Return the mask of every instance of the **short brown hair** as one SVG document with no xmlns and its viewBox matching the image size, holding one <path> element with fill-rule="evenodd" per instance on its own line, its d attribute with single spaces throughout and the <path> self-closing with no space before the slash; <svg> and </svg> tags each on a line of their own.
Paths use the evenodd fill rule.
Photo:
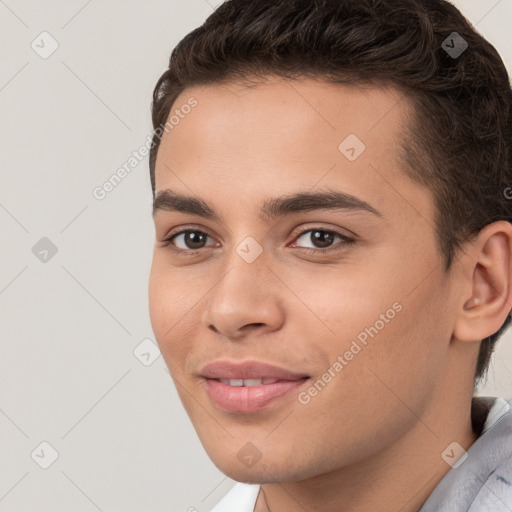
<svg viewBox="0 0 512 512">
<path fill-rule="evenodd" d="M 436 237 L 448 271 L 461 246 L 487 225 L 498 220 L 512 221 L 510 200 L 506 197 L 512 170 L 512 92 L 506 68 L 496 49 L 478 33 L 453 5 L 444 0 L 229 0 L 219 6 L 202 25 L 183 38 L 172 52 L 168 68 L 159 79 L 153 93 L 152 117 L 154 132 L 150 158 L 151 187 L 155 193 L 155 164 L 163 126 L 177 97 L 188 87 L 233 81 L 246 82 L 253 78 L 272 75 L 291 79 L 313 77 L 336 83 L 358 82 L 391 83 L 408 97 L 414 106 L 414 119 L 402 144 L 405 171 L 413 180 L 433 191 L 436 209 Z M 510 313 L 498 331 L 482 341 L 475 371 L 476 382 L 483 377 L 498 339 L 511 321 Z M 450 48 L 459 50 L 460 55 L 450 52 Z"/>
</svg>

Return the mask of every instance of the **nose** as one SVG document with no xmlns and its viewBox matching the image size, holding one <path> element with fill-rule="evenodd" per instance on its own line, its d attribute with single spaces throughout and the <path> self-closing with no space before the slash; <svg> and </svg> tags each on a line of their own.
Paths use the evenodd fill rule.
<svg viewBox="0 0 512 512">
<path fill-rule="evenodd" d="M 282 299 L 283 287 L 280 282 L 269 268 L 265 259 L 261 255 L 255 262 L 247 263 L 235 253 L 226 272 L 213 287 L 204 302 L 204 310 L 201 315 L 201 322 L 207 328 L 231 340 L 239 340 L 256 332 L 264 334 L 281 328 L 284 321 L 284 303 Z"/>
</svg>

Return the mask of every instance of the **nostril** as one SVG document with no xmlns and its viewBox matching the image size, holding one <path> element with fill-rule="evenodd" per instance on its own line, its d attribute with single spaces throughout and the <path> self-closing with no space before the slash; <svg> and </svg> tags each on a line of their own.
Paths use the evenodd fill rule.
<svg viewBox="0 0 512 512">
<path fill-rule="evenodd" d="M 245 329 L 247 329 L 259 327 L 265 325 L 264 323 L 252 323 L 242 327 Z"/>
</svg>

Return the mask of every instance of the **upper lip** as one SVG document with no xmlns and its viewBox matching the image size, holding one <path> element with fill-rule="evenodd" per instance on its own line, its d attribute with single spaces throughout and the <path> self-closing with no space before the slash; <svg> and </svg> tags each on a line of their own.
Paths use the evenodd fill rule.
<svg viewBox="0 0 512 512">
<path fill-rule="evenodd" d="M 204 366 L 199 372 L 202 377 L 213 379 L 258 379 L 271 378 L 281 380 L 297 380 L 309 377 L 307 374 L 298 372 L 291 371 L 287 369 L 269 364 L 256 361 L 231 362 L 226 360 L 218 360 Z"/>
</svg>

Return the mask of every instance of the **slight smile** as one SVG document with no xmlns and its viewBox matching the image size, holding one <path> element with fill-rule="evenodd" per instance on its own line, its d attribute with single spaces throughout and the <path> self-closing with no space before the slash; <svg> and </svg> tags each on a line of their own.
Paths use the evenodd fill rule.
<svg viewBox="0 0 512 512">
<path fill-rule="evenodd" d="M 236 413 L 252 413 L 263 409 L 278 400 L 289 396 L 291 392 L 305 385 L 311 376 L 280 367 L 255 361 L 234 362 L 224 361 L 216 361 L 205 366 L 200 372 L 200 376 L 205 379 L 206 392 L 211 401 L 220 409 L 225 412 Z"/>
</svg>

